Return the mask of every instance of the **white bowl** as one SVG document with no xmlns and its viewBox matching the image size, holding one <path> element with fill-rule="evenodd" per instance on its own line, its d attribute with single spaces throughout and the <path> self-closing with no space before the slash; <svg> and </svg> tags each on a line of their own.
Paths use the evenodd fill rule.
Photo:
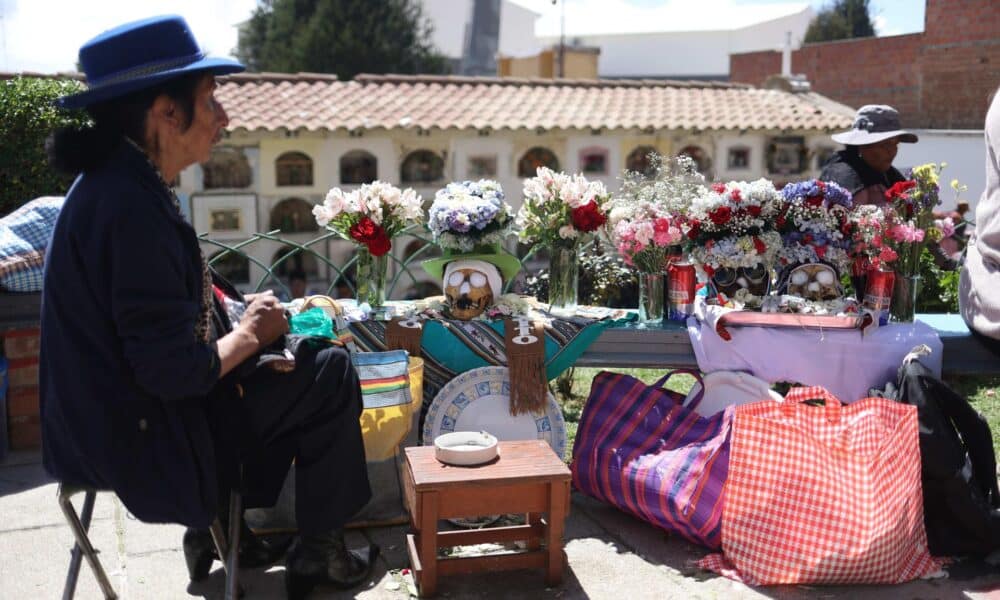
<svg viewBox="0 0 1000 600">
<path fill-rule="evenodd" d="M 434 439 L 436 460 L 447 464 L 465 466 L 482 464 L 490 461 L 498 456 L 498 441 L 496 437 L 484 431 L 477 432 L 469 431 L 460 431 L 440 435 Z"/>
</svg>

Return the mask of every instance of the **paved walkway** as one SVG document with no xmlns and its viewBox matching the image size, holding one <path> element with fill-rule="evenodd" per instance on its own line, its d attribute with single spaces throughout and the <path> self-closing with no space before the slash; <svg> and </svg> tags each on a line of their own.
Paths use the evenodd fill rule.
<svg viewBox="0 0 1000 600">
<path fill-rule="evenodd" d="M 636 600 L 640 599 L 691 598 L 861 599 L 872 598 L 944 599 L 961 598 L 1000 600 L 1000 571 L 980 564 L 953 566 L 950 578 L 892 586 L 790 586 L 753 589 L 693 568 L 692 564 L 704 551 L 595 501 L 575 494 L 565 537 L 569 564 L 562 587 L 546 589 L 540 572 L 516 572 L 442 578 L 439 585 L 439 598 L 520 599 L 531 598 Z M 61 597 L 72 537 L 56 503 L 56 485 L 43 473 L 37 453 L 16 453 L 0 464 L 0 599 L 53 599 Z M 91 535 L 113 582 L 124 598 L 151 599 L 220 598 L 224 580 L 219 562 L 208 581 L 192 586 L 187 580 L 180 543 L 183 530 L 180 526 L 142 524 L 122 509 L 112 495 L 98 495 Z M 348 594 L 321 589 L 313 598 L 358 598 L 368 600 L 406 600 L 408 587 L 398 571 L 408 566 L 403 544 L 404 526 L 351 531 L 348 538 L 359 545 L 366 538 L 381 545 L 383 556 L 369 585 Z M 282 567 L 265 570 L 244 570 L 241 575 L 247 598 L 284 598 Z M 99 589 L 88 567 L 83 564 L 76 598 L 101 598 Z"/>
</svg>

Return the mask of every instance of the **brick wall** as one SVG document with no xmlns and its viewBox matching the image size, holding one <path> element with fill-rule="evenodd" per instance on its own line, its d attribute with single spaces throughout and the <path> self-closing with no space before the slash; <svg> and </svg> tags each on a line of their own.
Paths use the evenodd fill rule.
<svg viewBox="0 0 1000 600">
<path fill-rule="evenodd" d="M 792 53 L 792 73 L 806 75 L 814 91 L 853 107 L 869 104 L 890 104 L 899 110 L 906 126 L 914 126 L 919 111 L 920 93 L 919 74 L 914 66 L 918 60 L 922 33 L 897 36 L 841 41 L 806 45 Z M 767 51 L 730 55 L 730 77 L 732 81 L 761 85 L 767 77 L 780 72 L 781 52 Z"/>
<path fill-rule="evenodd" d="M 869 104 L 888 104 L 898 108 L 905 127 L 977 129 L 982 127 L 991 95 L 1000 83 L 1000 8 L 995 0 L 926 0 L 924 33 L 806 45 L 792 53 L 792 72 L 806 75 L 815 91 L 853 107 Z M 730 55 L 730 77 L 733 81 L 761 85 L 767 77 L 780 72 L 781 54 L 769 51 Z"/>
<path fill-rule="evenodd" d="M 9 444 L 10 449 L 16 450 L 36 449 L 40 447 L 41 434 L 39 412 L 38 375 L 39 331 L 36 327 L 4 332 L 2 337 L 4 353 L 8 363 L 7 415 L 1 415 L 7 419 Z"/>
<path fill-rule="evenodd" d="M 991 96 L 1000 84 L 1000 5 L 994 0 L 928 0 L 925 15 L 925 26 L 919 68 L 922 77 L 921 104 L 923 126 L 937 128 L 982 128 Z"/>
</svg>

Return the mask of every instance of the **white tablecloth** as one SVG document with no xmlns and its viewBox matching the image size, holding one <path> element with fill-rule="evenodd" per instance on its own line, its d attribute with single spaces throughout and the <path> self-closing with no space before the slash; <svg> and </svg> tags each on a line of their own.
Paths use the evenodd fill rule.
<svg viewBox="0 0 1000 600">
<path fill-rule="evenodd" d="M 843 330 L 772 327 L 727 327 L 733 340 L 725 341 L 716 333 L 714 324 L 721 311 L 711 306 L 697 312 L 702 318 L 692 317 L 687 320 L 688 331 L 700 370 L 707 372 L 723 370 L 745 371 L 770 382 L 787 381 L 824 387 L 844 402 L 852 402 L 867 396 L 869 388 L 883 388 L 888 381 L 895 381 L 901 361 L 915 346 L 926 344 L 933 352 L 920 360 L 940 378 L 943 345 L 935 330 L 921 322 L 883 326 L 863 336 L 860 330 Z"/>
</svg>

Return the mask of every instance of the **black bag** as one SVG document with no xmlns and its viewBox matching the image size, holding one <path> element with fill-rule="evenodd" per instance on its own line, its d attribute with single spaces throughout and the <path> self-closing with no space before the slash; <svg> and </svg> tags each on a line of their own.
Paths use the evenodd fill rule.
<svg viewBox="0 0 1000 600">
<path fill-rule="evenodd" d="M 966 399 L 933 375 L 929 369 L 917 360 L 908 360 L 899 368 L 897 384 L 889 383 L 878 395 L 916 406 L 918 412 L 925 522 L 929 548 L 934 556 L 984 555 L 1000 548 L 1000 501 L 991 431 L 985 419 L 970 405 Z"/>
</svg>

